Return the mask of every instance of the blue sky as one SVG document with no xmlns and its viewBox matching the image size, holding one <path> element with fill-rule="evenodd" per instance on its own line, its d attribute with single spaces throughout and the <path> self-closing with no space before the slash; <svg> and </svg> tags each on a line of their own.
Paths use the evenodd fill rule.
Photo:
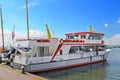
<svg viewBox="0 0 120 80">
<path fill-rule="evenodd" d="M 29 6 L 29 23 L 30 29 L 37 30 L 44 32 L 45 32 L 45 24 L 47 23 L 49 26 L 51 33 L 55 32 L 54 33 L 56 37 L 64 37 L 64 34 L 67 33 L 72 32 L 89 31 L 89 24 L 92 25 L 94 31 L 97 32 L 101 32 L 105 34 L 105 37 L 112 37 L 113 35 L 120 34 L 120 0 L 28 0 Z M 4 29 L 7 30 L 12 31 L 14 24 L 16 27 L 16 32 L 23 33 L 27 32 L 26 31 L 26 19 L 25 4 L 25 0 L 0 0 L 0 5 L 2 5 L 3 17 L 4 25 Z"/>
</svg>

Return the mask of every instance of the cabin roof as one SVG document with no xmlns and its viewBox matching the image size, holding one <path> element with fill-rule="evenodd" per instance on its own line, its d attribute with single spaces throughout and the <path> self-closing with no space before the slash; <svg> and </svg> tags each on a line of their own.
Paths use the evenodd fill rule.
<svg viewBox="0 0 120 80">
<path fill-rule="evenodd" d="M 73 35 L 77 35 L 88 34 L 97 34 L 103 36 L 104 34 L 103 33 L 91 32 L 75 32 L 71 33 L 64 34 L 67 36 Z"/>
</svg>

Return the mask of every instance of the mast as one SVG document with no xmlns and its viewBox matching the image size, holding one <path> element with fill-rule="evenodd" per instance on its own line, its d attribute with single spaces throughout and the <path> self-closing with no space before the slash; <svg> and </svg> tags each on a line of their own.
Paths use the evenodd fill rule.
<svg viewBox="0 0 120 80">
<path fill-rule="evenodd" d="M 28 12 L 28 0 L 26 0 L 26 13 L 27 25 L 27 38 L 29 41 L 29 25 Z"/>
<path fill-rule="evenodd" d="M 4 50 L 4 34 L 3 29 L 3 25 L 2 12 L 2 8 L 0 4 L 0 8 L 1 20 L 1 26 L 2 38 L 2 43 L 3 45 L 2 46 Z"/>
</svg>

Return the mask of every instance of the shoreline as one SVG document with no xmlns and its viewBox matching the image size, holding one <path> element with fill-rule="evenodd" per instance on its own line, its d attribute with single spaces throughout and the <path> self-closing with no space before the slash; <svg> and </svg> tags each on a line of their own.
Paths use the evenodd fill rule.
<svg viewBox="0 0 120 80">
<path fill-rule="evenodd" d="M 7 79 L 12 80 L 17 80 L 15 79 L 20 80 L 18 79 L 22 80 L 20 79 L 24 80 L 28 79 L 26 80 L 49 80 L 43 77 L 37 76 L 33 74 L 27 72 L 26 71 L 24 75 L 23 73 L 22 75 L 21 70 L 13 69 L 10 67 L 6 65 L 2 64 L 0 64 L 0 80 L 9 80 Z"/>
</svg>

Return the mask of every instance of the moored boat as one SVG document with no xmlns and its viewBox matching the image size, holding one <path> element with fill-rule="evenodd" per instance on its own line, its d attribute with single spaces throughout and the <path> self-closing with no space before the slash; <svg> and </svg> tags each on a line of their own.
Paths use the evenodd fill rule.
<svg viewBox="0 0 120 80">
<path fill-rule="evenodd" d="M 102 38 L 103 38 L 104 34 L 100 33 L 92 32 L 77 32 L 73 33 L 68 33 L 64 35 L 66 35 L 66 39 L 53 38 L 43 39 L 22 39 L 16 40 L 16 42 L 14 44 L 14 48 L 17 50 L 14 57 L 13 63 L 13 67 L 16 68 L 21 69 L 22 66 L 24 66 L 26 71 L 31 72 L 47 71 L 52 70 L 66 68 L 78 66 L 82 65 L 86 65 L 94 63 L 103 62 L 105 62 L 107 58 L 110 51 L 110 49 L 106 49 L 104 45 L 104 42 Z"/>
<path fill-rule="evenodd" d="M 107 58 L 110 51 L 110 49 L 106 49 L 104 45 L 104 42 L 102 38 L 103 38 L 104 34 L 95 32 L 92 31 L 92 28 L 90 28 L 90 32 L 79 32 L 69 33 L 65 34 L 66 38 L 65 39 L 57 38 L 52 38 L 49 30 L 47 25 L 46 24 L 46 29 L 48 34 L 48 38 L 44 39 L 33 39 L 29 37 L 29 28 L 28 19 L 27 0 L 26 0 L 26 4 L 27 20 L 27 28 L 28 38 L 26 39 L 18 39 L 13 43 L 15 44 L 11 45 L 14 51 L 10 51 L 12 52 L 8 54 L 4 57 L 9 57 L 12 64 L 12 67 L 15 68 L 20 69 L 24 67 L 24 70 L 30 72 L 38 72 L 54 70 L 59 69 L 68 68 L 72 67 L 86 65 L 101 62 L 105 62 Z"/>
</svg>

